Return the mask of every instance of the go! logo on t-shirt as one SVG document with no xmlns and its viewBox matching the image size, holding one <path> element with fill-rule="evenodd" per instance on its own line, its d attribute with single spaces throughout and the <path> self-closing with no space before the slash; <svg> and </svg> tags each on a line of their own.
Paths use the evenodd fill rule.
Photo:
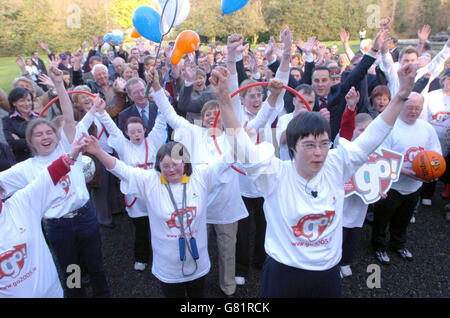
<svg viewBox="0 0 450 318">
<path fill-rule="evenodd" d="M 0 279 L 6 277 L 10 277 L 14 278 L 18 276 L 24 265 L 25 259 L 27 255 L 27 247 L 25 243 L 20 245 L 14 246 L 14 249 L 6 252 L 0 255 Z"/>
<path fill-rule="evenodd" d="M 332 222 L 335 215 L 335 211 L 325 211 L 325 214 L 310 214 L 301 218 L 296 226 L 292 226 L 293 233 L 297 237 L 303 237 L 307 238 L 311 242 L 317 240 L 325 230 Z"/>
</svg>

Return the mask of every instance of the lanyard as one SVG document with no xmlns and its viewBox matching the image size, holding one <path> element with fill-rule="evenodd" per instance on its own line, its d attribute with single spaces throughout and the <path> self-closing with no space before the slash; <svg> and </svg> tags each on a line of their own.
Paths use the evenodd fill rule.
<svg viewBox="0 0 450 318">
<path fill-rule="evenodd" d="M 198 253 L 195 239 L 192 235 L 192 231 L 190 226 L 189 219 L 187 219 L 186 223 L 188 226 L 190 233 L 191 239 L 189 240 L 190 244 L 187 244 L 187 239 L 184 226 L 183 219 L 183 214 L 188 218 L 187 210 L 186 195 L 186 183 L 183 184 L 183 188 L 182 209 L 180 214 L 177 206 L 169 183 L 165 184 L 165 185 L 169 193 L 170 198 L 175 210 L 176 215 L 178 219 L 180 226 L 181 238 L 179 238 L 179 245 L 180 259 L 182 262 L 182 272 L 183 276 L 189 276 L 195 273 L 197 269 L 198 265 L 197 266 Z M 186 259 L 185 250 L 186 246 L 195 263 L 195 268 L 192 273 L 188 274 L 184 274 L 184 267 Z"/>
</svg>

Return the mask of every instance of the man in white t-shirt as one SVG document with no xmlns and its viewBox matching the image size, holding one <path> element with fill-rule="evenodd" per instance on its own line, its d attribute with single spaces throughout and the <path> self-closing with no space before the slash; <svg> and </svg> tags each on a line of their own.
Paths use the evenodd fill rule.
<svg viewBox="0 0 450 318">
<path fill-rule="evenodd" d="M 377 259 L 383 264 L 390 264 L 390 259 L 386 251 L 389 246 L 402 258 L 410 261 L 414 258 L 412 254 L 406 247 L 406 240 L 407 228 L 418 200 L 423 180 L 417 177 L 412 168 L 412 161 L 419 152 L 429 150 L 435 151 L 441 154 L 441 147 L 436 132 L 430 124 L 420 119 L 419 116 L 422 111 L 424 99 L 420 94 L 413 92 L 409 96 L 391 133 L 383 143 L 383 147 L 404 154 L 404 159 L 400 177 L 398 182 L 394 183 L 387 194 L 387 198 L 376 202 L 374 206 L 374 219 L 372 235 L 372 245 Z M 387 230 L 389 226 L 390 240 L 387 239 Z"/>
</svg>

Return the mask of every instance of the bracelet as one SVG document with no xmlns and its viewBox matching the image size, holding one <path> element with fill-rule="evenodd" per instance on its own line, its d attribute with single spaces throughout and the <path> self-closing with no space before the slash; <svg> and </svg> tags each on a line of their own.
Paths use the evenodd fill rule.
<svg viewBox="0 0 450 318">
<path fill-rule="evenodd" d="M 69 165 L 74 165 L 75 163 L 74 159 L 72 158 L 71 158 L 70 154 L 63 154 L 61 157 L 65 163 L 66 162 Z"/>
<path fill-rule="evenodd" d="M 376 49 L 372 47 L 371 49 L 376 53 L 378 53 L 379 49 Z"/>
<path fill-rule="evenodd" d="M 402 100 L 402 101 L 406 101 L 410 98 L 408 97 L 403 97 L 398 94 L 396 96 Z"/>
</svg>

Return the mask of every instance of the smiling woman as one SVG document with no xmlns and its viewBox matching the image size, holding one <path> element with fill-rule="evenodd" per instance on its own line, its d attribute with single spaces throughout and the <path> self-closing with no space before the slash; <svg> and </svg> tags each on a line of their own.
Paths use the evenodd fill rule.
<svg viewBox="0 0 450 318">
<path fill-rule="evenodd" d="M 9 116 L 3 117 L 3 130 L 6 141 L 11 147 L 18 162 L 28 159 L 31 155 L 30 150 L 27 145 L 25 138 L 25 132 L 30 121 L 38 116 L 37 114 L 32 111 L 33 107 L 32 93 L 28 89 L 21 87 L 16 87 L 9 93 L 8 100 L 10 109 Z"/>
</svg>

